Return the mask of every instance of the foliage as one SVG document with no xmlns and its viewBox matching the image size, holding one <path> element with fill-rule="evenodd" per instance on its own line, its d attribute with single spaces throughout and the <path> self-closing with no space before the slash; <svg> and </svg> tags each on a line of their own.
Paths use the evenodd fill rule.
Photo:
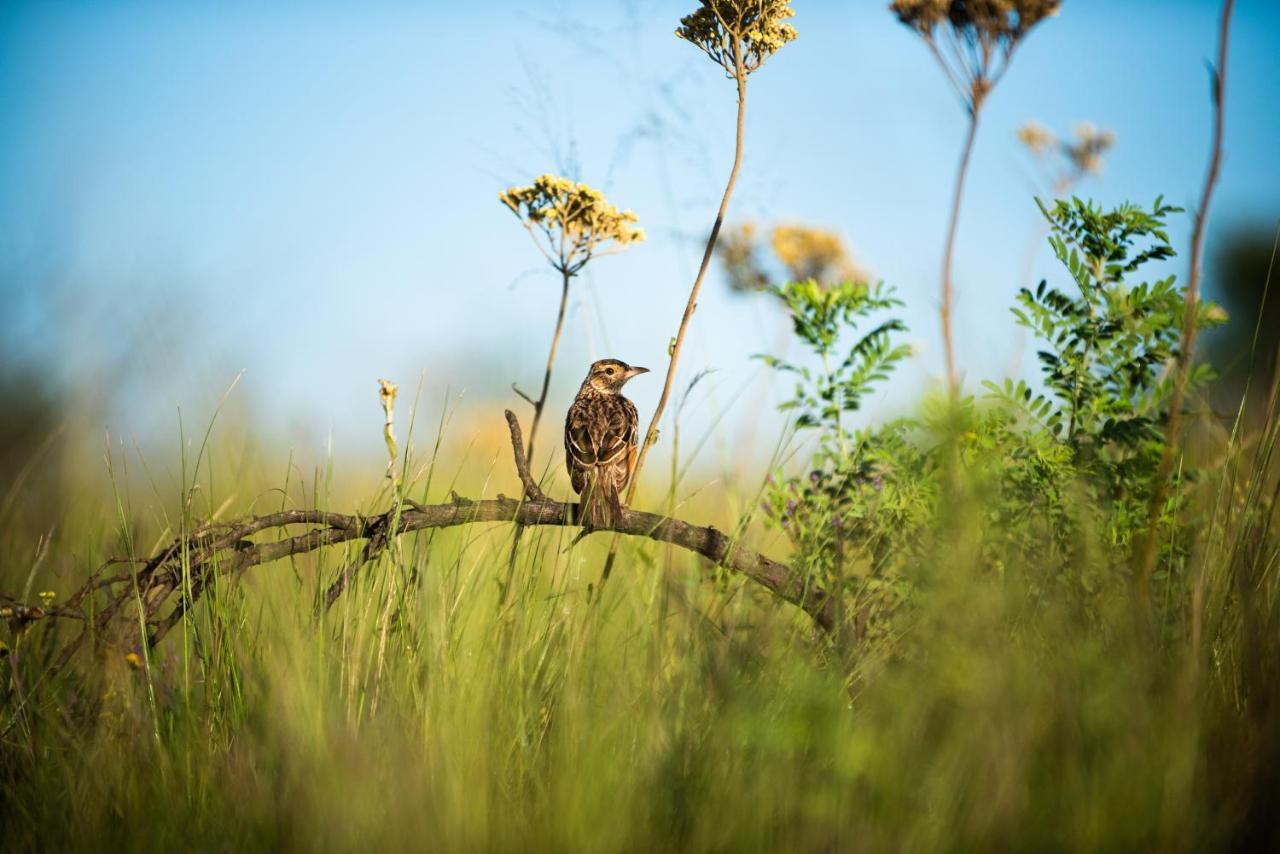
<svg viewBox="0 0 1280 854">
<path fill-rule="evenodd" d="M 1051 227 L 1050 246 L 1073 280 L 1074 295 L 1042 282 L 1035 290 L 1021 289 L 1013 313 L 1019 324 L 1031 330 L 1046 348 L 1038 352 L 1046 393 L 1036 394 L 1024 383 L 986 384 L 996 398 L 1019 405 L 1029 418 L 1073 450 L 1077 463 L 1099 478 L 1112 496 L 1145 494 L 1166 439 L 1163 432 L 1171 386 L 1168 369 L 1176 362 L 1186 300 L 1173 276 L 1134 284 L 1130 281 L 1145 265 L 1174 256 L 1165 228 L 1166 216 L 1178 210 L 1157 199 L 1149 212 L 1128 203 L 1106 212 L 1094 205 L 1076 199 L 1041 208 Z M 1197 323 L 1201 328 L 1220 324 L 1226 317 L 1215 305 L 1200 305 Z M 1212 375 L 1211 367 L 1200 363 L 1191 372 L 1192 387 L 1205 384 Z"/>
<path fill-rule="evenodd" d="M 891 612 L 905 595 L 905 589 L 886 562 L 898 541 L 894 533 L 921 523 L 933 482 L 926 472 L 932 462 L 907 438 L 913 423 L 901 420 L 874 431 L 850 432 L 843 417 L 861 408 L 866 398 L 910 352 L 909 346 L 894 342 L 894 333 L 906 331 L 901 319 L 881 319 L 864 333 L 859 324 L 902 304 L 885 285 L 850 281 L 827 286 L 809 278 L 770 289 L 787 308 L 796 337 L 810 351 L 812 364 L 798 364 L 773 356 L 758 356 L 772 369 L 796 376 L 795 396 L 779 408 L 797 413 L 796 426 L 819 431 L 818 442 L 805 477 L 786 476 L 779 472 L 770 478 L 761 504 L 767 515 L 786 532 L 796 549 L 796 568 L 827 589 L 848 592 L 860 601 L 862 633 L 884 625 L 871 617 L 872 613 Z"/>
<path fill-rule="evenodd" d="M 740 61 L 743 75 L 753 73 L 772 55 L 796 37 L 796 29 L 786 21 L 795 15 L 789 0 L 701 0 L 700 9 L 683 17 L 675 35 L 699 47 L 732 78 L 738 77 Z"/>
<path fill-rule="evenodd" d="M 903 305 L 884 284 L 847 281 L 827 288 L 812 278 L 770 289 L 782 301 L 791 317 L 794 333 L 818 359 L 821 365 L 813 368 L 768 355 L 757 356 L 773 369 L 798 375 L 794 398 L 780 406 L 784 410 L 798 410 L 797 425 L 804 428 L 827 427 L 824 439 L 843 446 L 849 438 L 839 426 L 842 413 L 857 410 L 876 382 L 887 379 L 889 372 L 911 353 L 908 345 L 892 343 L 892 333 L 907 329 L 901 320 L 890 318 L 859 335 L 858 323 L 876 313 Z"/>
<path fill-rule="evenodd" d="M 1162 450 L 1170 393 L 1169 367 L 1177 360 L 1185 297 L 1172 276 L 1145 281 L 1146 267 L 1173 257 L 1164 219 L 1175 210 L 1158 200 L 1149 212 L 1128 203 L 1108 212 L 1077 199 L 1042 208 L 1051 226 L 1050 244 L 1073 283 L 1072 294 L 1044 284 L 1019 292 L 1013 316 L 1041 341 L 1042 390 L 1022 381 L 988 382 L 986 401 L 963 398 L 926 417 L 850 432 L 842 416 L 859 408 L 876 382 L 884 382 L 909 351 L 891 341 L 902 322 L 886 320 L 862 335 L 858 327 L 873 313 L 900 306 L 890 291 L 852 284 L 827 289 L 810 280 L 773 289 L 790 311 L 796 337 L 814 356 L 815 366 L 762 356 L 773 369 L 797 376 L 796 394 L 781 407 L 797 412 L 796 426 L 819 433 L 804 475 L 775 474 L 764 493 L 765 514 L 793 541 L 797 565 L 831 589 L 851 588 L 864 599 L 868 582 L 893 589 L 895 603 L 910 596 L 900 574 L 919 557 L 920 542 L 955 502 L 975 501 L 985 507 L 995 535 L 977 537 L 975 555 L 992 570 L 1031 561 L 1045 568 L 1034 589 L 1066 588 L 1084 604 L 1126 571 L 1127 547 L 1146 527 L 1149 496 Z M 1191 531 L 1173 504 L 1162 523 L 1167 561 L 1185 561 Z M 1200 305 L 1197 323 L 1208 327 L 1225 319 L 1217 306 Z M 1213 376 L 1208 365 L 1197 365 L 1191 374 L 1198 385 Z M 1085 544 L 1097 536 L 1109 545 L 1085 555 Z M 976 492 L 965 499 L 956 492 L 957 482 Z M 1185 467 L 1179 477 L 1192 480 L 1195 471 Z"/>
<path fill-rule="evenodd" d="M 606 200 L 602 193 L 586 184 L 551 175 L 541 175 L 532 185 L 511 187 L 499 194 L 499 199 L 528 229 L 537 247 L 556 269 L 570 276 L 576 274 L 594 256 L 616 252 L 645 239 L 644 231 L 636 226 L 637 216 L 629 210 L 620 211 Z"/>
</svg>

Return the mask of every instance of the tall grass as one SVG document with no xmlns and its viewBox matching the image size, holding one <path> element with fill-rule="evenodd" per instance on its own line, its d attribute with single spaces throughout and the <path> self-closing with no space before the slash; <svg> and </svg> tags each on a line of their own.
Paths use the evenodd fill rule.
<svg viewBox="0 0 1280 854">
<path fill-rule="evenodd" d="M 317 618 L 316 604 L 346 555 L 334 550 L 252 569 L 241 579 L 224 579 L 159 647 L 135 660 L 103 640 L 50 681 L 41 679 L 56 645 L 78 626 L 38 624 L 19 639 L 7 633 L 9 673 L 0 685 L 0 820 L 7 850 L 205 848 L 520 850 L 1099 848 L 1196 849 L 1272 837 L 1276 762 L 1277 592 L 1273 428 L 1261 438 L 1222 437 L 1222 462 L 1196 490 L 1204 525 L 1187 565 L 1163 568 L 1165 631 L 1154 647 L 1133 626 L 1130 585 L 1095 532 L 1081 532 L 1077 585 L 1055 585 L 1035 563 L 992 567 L 979 544 L 992 536 L 981 482 L 958 476 L 913 580 L 915 594 L 890 633 L 859 645 L 833 646 L 801 614 L 688 555 L 646 541 L 624 540 L 614 581 L 593 606 L 585 595 L 607 543 L 603 534 L 568 548 L 575 530 L 529 528 L 504 597 L 511 526 L 476 526 L 412 534 L 368 567 L 331 610 Z M 2 524 L 0 590 L 65 591 L 107 556 L 145 552 L 197 518 L 291 506 L 384 509 L 395 491 L 374 467 L 363 484 L 337 482 L 342 461 L 326 460 L 308 475 L 270 473 L 266 453 L 224 429 L 165 486 L 154 467 L 116 449 L 109 472 L 75 472 L 73 495 L 48 539 Z M 431 449 L 405 468 L 404 495 L 420 502 L 514 490 L 500 437 L 429 436 L 407 442 Z M 683 517 L 732 527 L 726 505 L 754 506 L 755 496 L 701 493 L 678 507 Z M 745 535 L 780 558 L 784 545 L 750 526 Z"/>
</svg>

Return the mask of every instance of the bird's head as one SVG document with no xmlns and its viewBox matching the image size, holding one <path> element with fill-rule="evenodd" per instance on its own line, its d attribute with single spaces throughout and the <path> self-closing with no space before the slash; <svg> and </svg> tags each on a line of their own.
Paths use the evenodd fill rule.
<svg viewBox="0 0 1280 854">
<path fill-rule="evenodd" d="M 609 394 L 618 394 L 625 383 L 634 376 L 648 372 L 647 368 L 631 366 L 619 360 L 613 359 L 603 359 L 592 364 L 584 384 L 588 385 L 600 393 Z"/>
</svg>

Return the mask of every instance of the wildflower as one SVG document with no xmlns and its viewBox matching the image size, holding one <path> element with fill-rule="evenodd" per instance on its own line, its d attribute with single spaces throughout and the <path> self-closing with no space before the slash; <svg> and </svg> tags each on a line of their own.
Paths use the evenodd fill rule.
<svg viewBox="0 0 1280 854">
<path fill-rule="evenodd" d="M 978 116 L 987 97 L 1008 68 L 1013 51 L 1022 38 L 1041 20 L 1057 13 L 1061 0 L 893 0 L 890 7 L 902 23 L 917 32 L 935 57 L 956 94 L 967 109 L 971 121 L 957 172 L 952 211 L 947 230 L 941 279 L 942 297 L 940 315 L 948 387 L 954 397 L 959 387 L 955 366 L 951 319 L 953 289 L 951 272 L 960 203 L 976 133 Z"/>
<path fill-rule="evenodd" d="M 675 32 L 676 36 L 699 47 L 715 62 L 724 68 L 728 77 L 738 78 L 740 61 L 743 76 L 754 72 L 770 56 L 796 37 L 796 30 L 786 21 L 795 15 L 789 0 L 702 0 L 698 10 L 681 18 L 681 23 Z"/>
<path fill-rule="evenodd" d="M 788 516 L 794 515 L 796 510 L 798 506 L 797 502 L 793 499 L 787 501 L 786 506 L 786 512 Z"/>
<path fill-rule="evenodd" d="M 132 669 L 137 670 L 142 669 L 142 660 L 136 652 L 130 652 L 125 656 L 125 660 Z"/>
<path fill-rule="evenodd" d="M 831 285 L 844 281 L 865 281 L 869 279 L 868 274 L 855 263 L 839 235 L 834 232 L 814 227 L 794 224 L 781 224 L 772 229 L 771 240 L 773 252 L 786 268 L 790 280 L 798 282 L 812 279 L 824 285 Z"/>
<path fill-rule="evenodd" d="M 395 465 L 397 457 L 397 447 L 394 432 L 394 404 L 398 391 L 398 385 L 386 379 L 379 379 L 379 398 L 385 415 L 384 430 L 384 438 L 389 456 L 389 460 L 385 476 L 389 479 L 395 479 Z"/>
<path fill-rule="evenodd" d="M 1019 127 L 1017 134 L 1019 141 L 1030 150 L 1033 155 L 1042 156 L 1059 144 L 1055 135 L 1049 130 L 1036 122 L 1029 120 Z"/>
<path fill-rule="evenodd" d="M 813 485 L 816 486 L 820 483 L 822 475 L 820 471 L 815 470 L 810 473 L 810 480 Z"/>
<path fill-rule="evenodd" d="M 1091 123 L 1083 122 L 1075 125 L 1075 142 L 1063 146 L 1064 152 L 1077 172 L 1081 174 L 1096 174 L 1101 171 L 1102 156 L 1114 145 L 1114 134 L 1109 131 L 1100 130 Z"/>
<path fill-rule="evenodd" d="M 883 491 L 884 486 L 884 482 L 882 476 L 876 476 L 872 482 L 873 489 L 877 492 Z"/>
<path fill-rule="evenodd" d="M 1210 303 L 1205 310 L 1204 315 L 1207 322 L 1213 325 L 1221 325 L 1226 323 L 1229 318 L 1228 312 L 1220 305 L 1216 303 Z"/>
<path fill-rule="evenodd" d="M 562 177 L 542 174 L 531 186 L 509 188 L 499 194 L 499 198 L 521 221 L 534 239 L 535 244 L 554 267 L 569 277 L 574 275 L 594 256 L 614 253 L 645 239 L 645 234 L 636 224 L 637 216 L 630 210 L 620 211 L 606 200 L 601 192 L 583 183 L 576 183 Z"/>
</svg>

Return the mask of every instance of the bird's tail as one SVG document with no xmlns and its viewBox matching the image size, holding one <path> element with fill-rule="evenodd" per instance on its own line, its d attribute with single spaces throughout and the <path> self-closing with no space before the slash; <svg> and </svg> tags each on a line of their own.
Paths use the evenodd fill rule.
<svg viewBox="0 0 1280 854">
<path fill-rule="evenodd" d="M 591 466 L 588 471 L 587 485 L 581 496 L 581 515 L 580 524 L 587 528 L 602 529 L 614 528 L 621 514 L 621 498 L 616 480 L 605 467 Z"/>
</svg>

